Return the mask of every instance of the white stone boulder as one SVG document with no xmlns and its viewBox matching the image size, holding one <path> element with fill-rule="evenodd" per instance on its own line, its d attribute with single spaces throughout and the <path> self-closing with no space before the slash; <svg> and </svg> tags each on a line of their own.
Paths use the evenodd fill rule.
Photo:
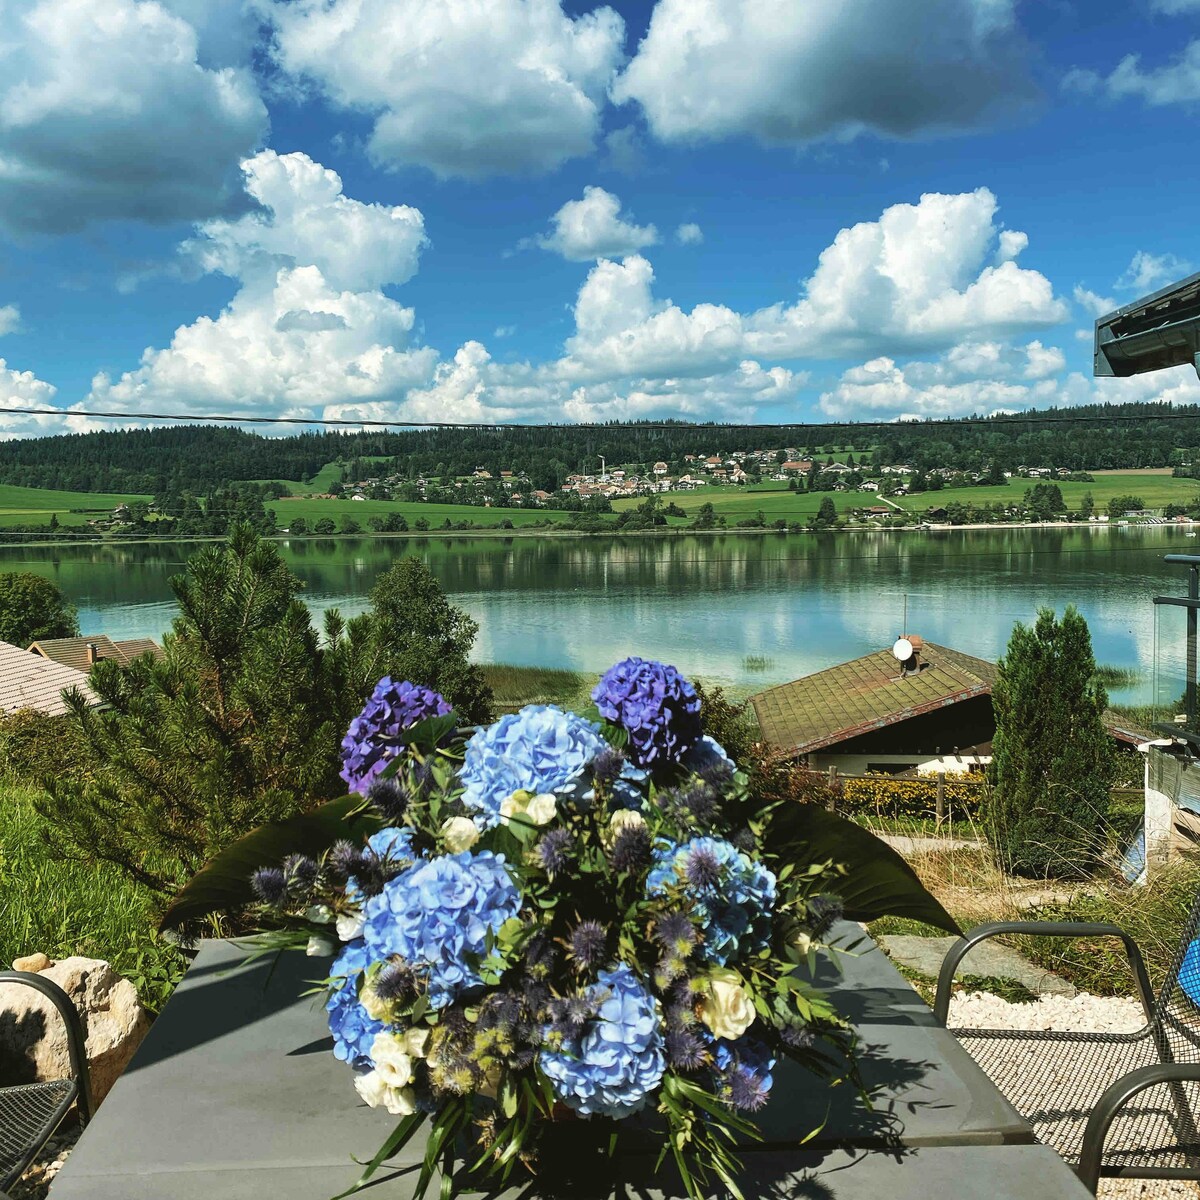
<svg viewBox="0 0 1200 1200">
<path fill-rule="evenodd" d="M 58 984 L 72 1000 L 81 1018 L 85 1034 L 93 1101 L 99 1104 L 126 1066 L 149 1028 L 149 1017 L 138 1001 L 134 984 L 115 973 L 106 961 L 71 956 L 45 967 L 38 974 Z M 66 1029 L 54 1005 L 30 986 L 0 983 L 0 1080 L 5 1084 L 62 1078 L 71 1074 Z"/>
</svg>

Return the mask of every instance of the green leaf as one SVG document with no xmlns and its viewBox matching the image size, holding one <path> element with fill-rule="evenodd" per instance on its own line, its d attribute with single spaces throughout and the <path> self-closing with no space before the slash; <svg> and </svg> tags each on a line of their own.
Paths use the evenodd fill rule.
<svg viewBox="0 0 1200 1200">
<path fill-rule="evenodd" d="M 808 864 L 831 861 L 845 867 L 846 873 L 834 888 L 845 904 L 847 918 L 858 921 L 869 921 L 887 915 L 916 919 L 961 936 L 961 929 L 937 899 L 925 887 L 902 856 L 863 827 L 816 804 L 793 803 L 779 806 L 771 815 L 765 842 L 773 859 L 804 869 Z"/>
<path fill-rule="evenodd" d="M 278 865 L 289 853 L 319 855 L 340 838 L 358 838 L 381 827 L 383 822 L 370 811 L 365 809 L 362 797 L 351 795 L 328 802 L 309 812 L 262 826 L 232 844 L 205 867 L 176 895 L 160 922 L 160 930 L 176 929 L 216 912 L 234 910 L 254 900 L 249 877 L 260 867 Z"/>
</svg>

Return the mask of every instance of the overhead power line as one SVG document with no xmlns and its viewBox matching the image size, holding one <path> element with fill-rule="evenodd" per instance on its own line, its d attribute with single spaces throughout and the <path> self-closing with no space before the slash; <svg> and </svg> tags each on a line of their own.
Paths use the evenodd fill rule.
<svg viewBox="0 0 1200 1200">
<path fill-rule="evenodd" d="M 28 407 L 0 407 L 0 416 L 11 415 L 69 418 L 80 417 L 102 420 L 167 421 L 194 424 L 287 425 L 322 426 L 339 428 L 434 429 L 480 430 L 484 431 L 561 429 L 607 431 L 615 428 L 676 431 L 717 429 L 776 430 L 837 429 L 893 429 L 900 430 L 970 426 L 1041 425 L 1178 420 L 1200 420 L 1200 408 L 1190 412 L 1039 415 L 1036 411 L 987 417 L 931 418 L 908 420 L 882 420 L 774 422 L 618 422 L 596 423 L 543 422 L 492 422 L 399 420 L 393 421 L 346 418 L 326 418 L 45 409 Z"/>
</svg>

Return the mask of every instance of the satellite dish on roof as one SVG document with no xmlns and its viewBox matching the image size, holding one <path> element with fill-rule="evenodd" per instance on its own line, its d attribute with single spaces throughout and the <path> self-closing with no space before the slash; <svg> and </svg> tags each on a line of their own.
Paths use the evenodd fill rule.
<svg viewBox="0 0 1200 1200">
<path fill-rule="evenodd" d="M 892 648 L 893 655 L 899 662 L 903 663 L 908 661 L 913 657 L 914 649 L 912 642 L 904 637 L 900 637 L 895 643 Z"/>
</svg>

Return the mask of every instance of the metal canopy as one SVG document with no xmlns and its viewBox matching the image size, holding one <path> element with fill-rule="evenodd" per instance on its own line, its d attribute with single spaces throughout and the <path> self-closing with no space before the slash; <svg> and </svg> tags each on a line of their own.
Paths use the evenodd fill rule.
<svg viewBox="0 0 1200 1200">
<path fill-rule="evenodd" d="M 1190 363 L 1200 372 L 1200 272 L 1100 317 L 1095 324 L 1094 375 L 1100 377 L 1124 377 Z"/>
</svg>

